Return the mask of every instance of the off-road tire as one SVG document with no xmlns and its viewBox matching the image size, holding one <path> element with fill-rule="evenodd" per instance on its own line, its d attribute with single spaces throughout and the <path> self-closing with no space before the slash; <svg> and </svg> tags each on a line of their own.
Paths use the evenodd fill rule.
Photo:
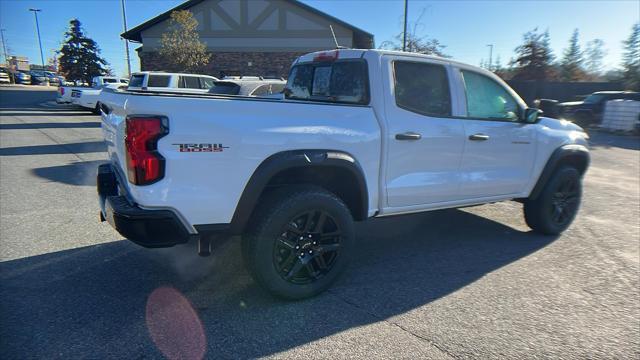
<svg viewBox="0 0 640 360">
<path fill-rule="evenodd" d="M 579 209 L 582 195 L 582 187 L 581 174 L 576 168 L 568 166 L 559 167 L 547 182 L 543 190 L 536 199 L 524 201 L 524 214 L 527 225 L 536 232 L 547 235 L 555 235 L 559 234 L 568 228 L 574 219 Z M 559 203 L 564 205 L 560 207 Z"/>
<path fill-rule="evenodd" d="M 270 293 L 278 297 L 295 300 L 314 296 L 326 290 L 343 273 L 349 262 L 355 245 L 355 236 L 353 218 L 349 209 L 341 199 L 334 194 L 320 187 L 314 186 L 289 186 L 274 190 L 262 198 L 258 207 L 251 218 L 246 232 L 242 238 L 242 249 L 245 265 L 256 282 Z M 337 228 L 340 235 L 328 240 L 318 240 L 319 244 L 304 243 L 300 250 L 294 250 L 293 246 L 300 246 L 304 240 L 297 231 L 306 229 L 307 225 L 298 227 L 294 220 L 307 213 L 324 214 L 322 218 L 325 229 Z M 292 283 L 296 278 L 289 274 L 299 262 L 303 263 L 299 251 L 304 251 L 311 268 L 321 261 L 327 268 L 313 272 L 304 268 L 295 274 L 309 274 L 310 283 Z M 327 246 L 336 247 L 331 254 L 331 267 L 325 260 L 330 253 L 322 250 L 321 242 L 332 242 Z M 286 263 L 285 257 L 296 263 L 288 268 L 284 266 L 280 269 L 279 259 Z M 310 214 L 307 220 L 314 226 L 319 226 L 321 215 L 317 216 L 315 225 Z M 325 237 L 314 234 L 308 238 L 320 239 Z M 290 257 L 289 248 L 290 244 L 291 252 L 295 251 L 295 259 Z M 318 249 L 311 257 L 307 252 Z M 322 256 L 322 260 L 312 258 Z M 281 256 L 283 249 L 286 255 Z M 285 279 L 288 275 L 292 278 Z M 290 225 L 296 225 L 295 229 Z"/>
</svg>

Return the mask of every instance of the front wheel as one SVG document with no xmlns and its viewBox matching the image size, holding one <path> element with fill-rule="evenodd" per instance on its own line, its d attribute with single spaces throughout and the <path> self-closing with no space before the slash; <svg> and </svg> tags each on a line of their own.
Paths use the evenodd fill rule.
<svg viewBox="0 0 640 360">
<path fill-rule="evenodd" d="M 577 168 L 564 166 L 558 169 L 546 184 L 541 194 L 535 200 L 527 200 L 524 204 L 524 214 L 527 225 L 535 231 L 547 235 L 555 235 L 560 233 L 567 229 L 574 219 L 579 209 L 582 195 L 582 187 L 581 176 Z"/>
<path fill-rule="evenodd" d="M 243 237 L 243 253 L 246 266 L 258 284 L 274 295 L 289 299 L 300 299 L 313 296 L 327 289 L 345 269 L 350 259 L 355 240 L 354 227 L 351 213 L 343 201 L 334 194 L 321 188 L 310 186 L 288 190 L 284 189 L 276 190 L 267 196 L 252 218 L 249 231 Z"/>
</svg>

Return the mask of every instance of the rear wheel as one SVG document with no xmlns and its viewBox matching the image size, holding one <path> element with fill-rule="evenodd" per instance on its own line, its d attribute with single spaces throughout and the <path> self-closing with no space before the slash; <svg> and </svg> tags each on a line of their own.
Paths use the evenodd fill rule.
<svg viewBox="0 0 640 360">
<path fill-rule="evenodd" d="M 582 186 L 580 173 L 576 168 L 564 166 L 558 169 L 548 182 L 540 195 L 535 200 L 527 200 L 524 205 L 524 212 L 527 225 L 535 231 L 543 234 L 552 235 L 559 234 L 568 228 L 574 219 L 579 209 L 582 193 Z"/>
<path fill-rule="evenodd" d="M 284 189 L 278 190 L 267 196 L 252 218 L 249 231 L 243 237 L 243 252 L 245 263 L 257 283 L 276 296 L 291 299 L 300 299 L 313 296 L 327 289 L 344 270 L 349 262 L 354 243 L 354 228 L 350 210 L 336 195 L 321 188 L 310 186 L 288 190 Z"/>
</svg>

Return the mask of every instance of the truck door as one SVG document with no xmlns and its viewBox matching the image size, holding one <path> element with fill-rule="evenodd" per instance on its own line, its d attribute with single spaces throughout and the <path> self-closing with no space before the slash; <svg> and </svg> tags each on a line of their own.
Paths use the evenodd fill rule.
<svg viewBox="0 0 640 360">
<path fill-rule="evenodd" d="M 385 176 L 388 213 L 416 210 L 426 205 L 459 199 L 460 174 L 459 170 L 464 144 L 464 129 L 461 120 L 452 117 L 452 89 L 454 85 L 450 75 L 451 69 L 447 62 L 437 60 L 414 57 L 383 57 L 383 85 L 385 94 L 386 150 L 386 172 Z"/>
<path fill-rule="evenodd" d="M 530 181 L 535 155 L 535 125 L 519 121 L 525 105 L 502 84 L 490 77 L 475 71 L 462 69 L 459 73 L 466 100 L 466 116 L 463 121 L 465 132 L 465 147 L 461 168 L 463 175 L 460 194 L 464 199 L 520 194 Z"/>
</svg>

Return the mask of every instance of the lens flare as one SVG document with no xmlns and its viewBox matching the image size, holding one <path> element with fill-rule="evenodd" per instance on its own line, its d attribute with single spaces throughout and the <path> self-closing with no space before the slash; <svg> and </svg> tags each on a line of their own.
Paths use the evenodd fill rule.
<svg viewBox="0 0 640 360">
<path fill-rule="evenodd" d="M 206 338 L 202 323 L 198 315 L 188 299 L 177 290 L 170 287 L 161 287 L 154 290 L 148 297 L 146 307 L 146 323 L 148 331 L 154 343 L 164 356 L 170 360 L 179 359 L 199 360 L 204 358 L 206 347 Z"/>
</svg>

